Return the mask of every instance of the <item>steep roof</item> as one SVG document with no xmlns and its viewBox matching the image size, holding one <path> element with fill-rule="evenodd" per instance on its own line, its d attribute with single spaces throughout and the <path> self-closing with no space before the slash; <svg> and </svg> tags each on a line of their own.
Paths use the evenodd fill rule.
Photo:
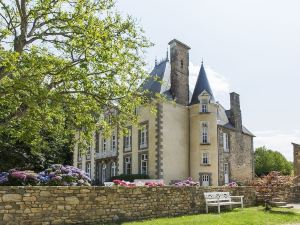
<svg viewBox="0 0 300 225">
<path fill-rule="evenodd" d="M 208 92 L 211 96 L 214 101 L 214 99 L 213 92 L 212 92 L 204 67 L 202 62 L 201 66 L 197 80 L 195 87 L 190 104 L 191 105 L 199 103 L 199 101 L 198 96 L 204 91 Z"/>
<path fill-rule="evenodd" d="M 158 63 L 155 64 L 155 66 L 151 72 L 149 77 L 142 86 L 143 90 L 148 90 L 150 95 L 153 96 L 157 93 L 160 93 L 165 95 L 169 98 L 171 96 L 169 92 L 170 88 L 170 63 L 168 57 L 167 58 Z"/>
</svg>

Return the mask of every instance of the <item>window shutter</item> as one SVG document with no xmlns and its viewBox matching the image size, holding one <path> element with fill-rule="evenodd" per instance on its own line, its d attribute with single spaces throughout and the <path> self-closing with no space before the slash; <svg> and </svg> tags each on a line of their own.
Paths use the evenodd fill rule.
<svg viewBox="0 0 300 225">
<path fill-rule="evenodd" d="M 95 134 L 95 149 L 96 147 L 95 151 L 98 153 L 100 148 L 100 144 L 99 146 L 100 142 L 99 144 L 100 141 L 99 138 L 99 134 L 98 130 Z"/>
<path fill-rule="evenodd" d="M 139 129 L 138 132 L 138 149 L 140 149 L 141 143 L 141 129 Z"/>
</svg>

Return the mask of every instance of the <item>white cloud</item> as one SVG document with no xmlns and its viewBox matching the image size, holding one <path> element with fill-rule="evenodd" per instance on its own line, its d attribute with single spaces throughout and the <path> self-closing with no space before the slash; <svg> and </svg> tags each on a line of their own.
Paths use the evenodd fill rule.
<svg viewBox="0 0 300 225">
<path fill-rule="evenodd" d="M 293 142 L 298 143 L 300 143 L 300 130 L 294 130 L 290 132 L 283 132 L 279 130 L 267 130 L 263 131 L 257 131 L 253 133 L 257 136 L 254 140 L 254 144 L 255 148 L 263 146 L 265 146 L 269 149 L 275 150 L 281 152 L 289 161 L 293 161 L 293 147 L 291 143 Z"/>
<path fill-rule="evenodd" d="M 223 105 L 228 108 L 229 104 L 229 98 L 230 86 L 228 81 L 225 77 L 214 70 L 209 66 L 207 65 L 206 64 L 205 69 L 206 73 L 208 77 L 213 93 L 215 97 L 216 101 L 218 101 Z M 191 93 L 194 93 L 193 92 L 197 79 L 200 69 L 200 65 L 194 64 L 191 61 L 189 65 L 190 77 L 189 84 Z"/>
</svg>

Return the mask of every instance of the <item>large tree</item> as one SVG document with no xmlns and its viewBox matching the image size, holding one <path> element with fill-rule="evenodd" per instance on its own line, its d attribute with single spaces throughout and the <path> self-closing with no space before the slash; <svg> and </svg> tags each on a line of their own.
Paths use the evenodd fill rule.
<svg viewBox="0 0 300 225">
<path fill-rule="evenodd" d="M 79 132 L 82 140 L 90 140 L 93 131 L 100 128 L 109 130 L 111 126 L 124 127 L 127 122 L 137 120 L 132 112 L 136 107 L 147 102 L 143 91 L 139 88 L 141 83 L 147 77 L 144 68 L 143 52 L 150 44 L 143 32 L 134 19 L 129 16 L 122 16 L 116 11 L 114 0 L 0 0 L 0 137 L 5 136 L 11 145 L 22 143 L 29 147 L 31 152 L 39 152 L 42 146 L 49 145 L 49 136 L 68 143 L 68 137 L 74 137 L 75 132 Z M 104 112 L 118 112 L 110 118 L 111 125 L 103 118 Z"/>
<path fill-rule="evenodd" d="M 266 148 L 267 147 L 260 147 L 255 150 L 255 174 L 259 176 L 266 175 L 273 171 L 277 171 L 284 175 L 291 175 L 293 168 L 291 162 L 288 161 L 280 152 L 271 150 Z"/>
</svg>

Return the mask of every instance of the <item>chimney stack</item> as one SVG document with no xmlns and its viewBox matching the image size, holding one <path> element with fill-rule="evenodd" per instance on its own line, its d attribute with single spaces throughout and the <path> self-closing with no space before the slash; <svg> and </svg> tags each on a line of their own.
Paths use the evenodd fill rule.
<svg viewBox="0 0 300 225">
<path fill-rule="evenodd" d="M 240 98 L 238 93 L 233 92 L 231 93 L 230 94 L 230 121 L 238 131 L 242 131 L 242 118 L 240 106 Z"/>
</svg>

